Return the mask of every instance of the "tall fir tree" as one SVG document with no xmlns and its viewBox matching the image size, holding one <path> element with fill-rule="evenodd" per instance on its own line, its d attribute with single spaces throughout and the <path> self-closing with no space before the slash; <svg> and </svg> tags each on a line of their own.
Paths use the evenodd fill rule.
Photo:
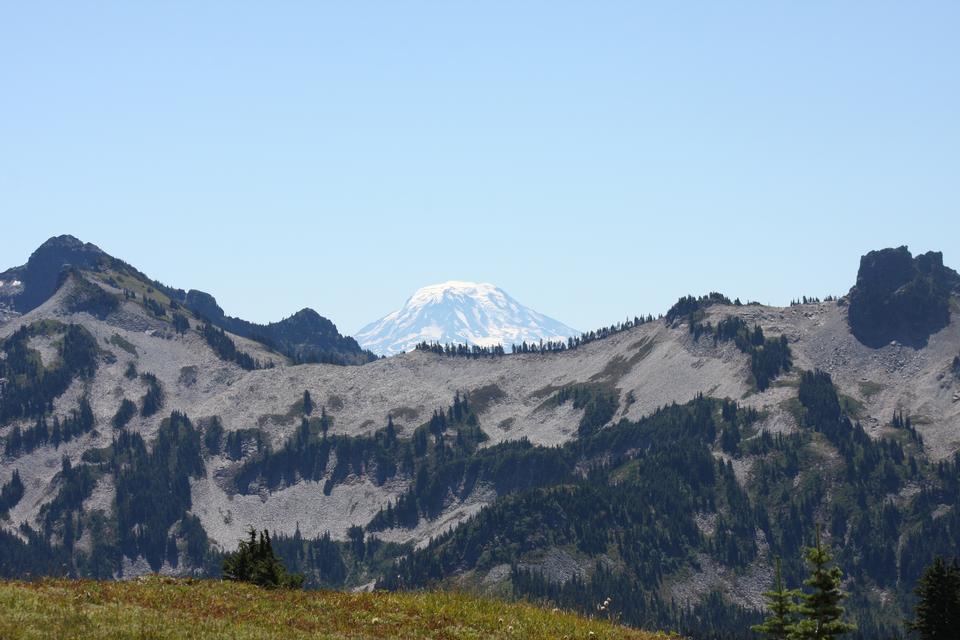
<svg viewBox="0 0 960 640">
<path fill-rule="evenodd" d="M 324 439 L 326 439 L 329 426 L 329 419 L 327 415 L 325 409 L 324 405 L 321 410 L 320 426 Z"/>
<path fill-rule="evenodd" d="M 950 565 L 938 556 L 932 564 L 925 569 L 915 590 L 919 600 L 915 607 L 915 619 L 908 624 L 909 628 L 917 632 L 922 640 L 957 640 L 960 636 L 960 566 L 955 559 Z"/>
<path fill-rule="evenodd" d="M 313 410 L 313 402 L 310 394 L 308 390 L 305 390 L 303 396 L 303 413 L 307 415 L 311 415 Z"/>
<path fill-rule="evenodd" d="M 776 560 L 775 589 L 763 593 L 767 603 L 767 607 L 770 613 L 763 623 L 752 627 L 752 631 L 763 634 L 774 640 L 788 640 L 791 625 L 795 623 L 795 613 L 797 609 L 796 599 L 801 595 L 798 590 L 785 588 L 782 578 L 781 561 L 779 556 Z"/>
<path fill-rule="evenodd" d="M 848 595 L 841 589 L 842 573 L 838 567 L 832 564 L 832 556 L 827 548 L 822 544 L 819 525 L 816 531 L 816 546 L 807 550 L 806 559 L 811 568 L 811 576 L 803 582 L 812 591 L 800 593 L 800 602 L 796 609 L 799 618 L 788 627 L 788 639 L 793 640 L 822 640 L 835 638 L 856 630 L 856 626 L 843 620 L 844 610 L 841 603 Z"/>
</svg>

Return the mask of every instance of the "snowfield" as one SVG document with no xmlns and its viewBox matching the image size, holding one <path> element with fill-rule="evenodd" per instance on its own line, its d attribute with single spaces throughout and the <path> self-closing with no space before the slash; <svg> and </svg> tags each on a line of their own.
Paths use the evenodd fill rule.
<svg viewBox="0 0 960 640">
<path fill-rule="evenodd" d="M 362 347 L 380 355 L 392 355 L 411 350 L 420 342 L 461 343 L 490 347 L 501 345 L 508 350 L 511 344 L 562 340 L 579 335 L 578 331 L 520 304 L 501 289 L 491 284 L 456 281 L 447 282 L 424 287 L 415 292 L 400 309 L 362 328 L 355 337 Z"/>
</svg>

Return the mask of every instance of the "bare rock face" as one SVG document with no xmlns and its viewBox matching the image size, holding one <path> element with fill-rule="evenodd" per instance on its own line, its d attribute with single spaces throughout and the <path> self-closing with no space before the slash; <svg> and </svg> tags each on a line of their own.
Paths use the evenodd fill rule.
<svg viewBox="0 0 960 640">
<path fill-rule="evenodd" d="M 876 349 L 894 341 L 917 348 L 925 346 L 930 336 L 950 323 L 950 295 L 960 289 L 960 277 L 954 270 L 944 267 L 942 253 L 931 252 L 913 257 L 906 246 L 870 252 L 861 258 L 856 285 L 851 289 L 849 297 L 849 323 L 852 333 L 862 344 Z"/>
<path fill-rule="evenodd" d="M 223 309 L 218 305 L 216 300 L 211 294 L 201 291 L 192 289 L 187 292 L 185 299 L 185 304 L 188 309 L 213 322 L 223 321 L 225 315 Z"/>
<path fill-rule="evenodd" d="M 10 297 L 9 304 L 16 312 L 25 313 L 34 309 L 44 302 L 59 288 L 62 271 L 68 266 L 84 269 L 91 268 L 107 255 L 95 245 L 82 242 L 69 234 L 50 238 L 32 253 L 26 264 L 9 270 L 0 275 L 0 280 L 22 283 Z"/>
</svg>

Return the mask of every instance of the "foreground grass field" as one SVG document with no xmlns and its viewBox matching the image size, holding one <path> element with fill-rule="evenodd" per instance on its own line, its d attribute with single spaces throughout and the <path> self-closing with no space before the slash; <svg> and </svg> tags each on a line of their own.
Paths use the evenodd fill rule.
<svg viewBox="0 0 960 640">
<path fill-rule="evenodd" d="M 651 640 L 665 637 L 524 604 L 516 604 L 452 593 L 363 593 L 292 591 L 268 591 L 238 583 L 153 577 L 124 582 L 103 582 L 72 580 L 44 580 L 36 582 L 0 582 L 0 639 L 40 638 L 235 638 L 239 639 L 306 638 L 354 639 L 365 638 L 443 639 L 530 638 L 571 638 Z"/>
</svg>

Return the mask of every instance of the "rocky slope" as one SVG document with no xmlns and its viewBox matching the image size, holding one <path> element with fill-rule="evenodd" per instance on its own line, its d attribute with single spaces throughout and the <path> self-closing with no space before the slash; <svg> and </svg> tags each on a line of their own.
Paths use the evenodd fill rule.
<svg viewBox="0 0 960 640">
<path fill-rule="evenodd" d="M 481 424 L 493 441 L 524 438 L 540 444 L 559 444 L 573 437 L 580 412 L 569 405 L 542 407 L 548 391 L 576 382 L 610 381 L 621 397 L 616 416 L 636 419 L 669 402 L 686 402 L 698 394 L 734 398 L 769 412 L 765 427 L 777 432 L 795 428 L 793 417 L 781 406 L 791 393 L 791 387 L 776 387 L 762 394 L 751 393 L 747 358 L 730 344 L 716 346 L 693 341 L 686 325 L 668 326 L 658 320 L 566 352 L 471 359 L 445 357 L 417 351 L 355 367 L 309 364 L 248 371 L 218 358 L 195 332 L 176 337 L 166 322 L 152 317 L 132 301 L 105 320 L 64 311 L 62 304 L 70 285 L 39 307 L 0 326 L 0 337 L 7 337 L 19 327 L 51 317 L 83 325 L 103 344 L 112 362 L 102 363 L 94 380 L 75 384 L 55 402 L 58 412 L 67 414 L 82 393 L 89 394 L 98 423 L 107 426 L 121 398 L 142 395 L 139 381 L 129 381 L 122 375 L 131 362 L 141 371 L 154 373 L 168 392 L 164 412 L 150 418 L 135 417 L 128 427 L 150 437 L 169 410 L 181 410 L 194 417 L 220 416 L 227 431 L 260 425 L 279 446 L 298 423 L 288 412 L 307 389 L 333 418 L 332 433 L 363 434 L 383 426 L 391 414 L 402 435 L 422 423 L 434 409 L 446 407 L 456 391 L 487 393 L 491 399 L 480 412 Z M 952 359 L 960 350 L 960 323 L 957 316 L 921 350 L 895 344 L 872 350 L 855 339 L 847 328 L 846 308 L 831 302 L 781 308 L 711 306 L 708 317 L 716 319 L 732 313 L 763 327 L 768 334 L 788 336 L 799 368 L 828 370 L 843 393 L 862 403 L 861 418 L 866 427 L 880 433 L 896 409 L 915 415 L 926 443 L 937 460 L 952 454 L 960 445 L 960 384 L 948 373 Z M 309 487 L 294 487 L 256 498 L 248 507 L 235 495 L 232 500 L 216 487 L 217 467 L 228 462 L 214 459 L 208 478 L 197 484 L 197 509 L 215 540 L 230 545 L 248 524 L 267 525 L 291 533 L 298 520 L 303 534 L 345 530 L 349 524 L 361 524 L 392 495 L 374 487 L 343 488 L 330 497 L 313 495 L 303 503 L 292 495 Z M 28 479 L 28 496 L 11 516 L 13 523 L 36 516 L 62 454 L 74 455 L 110 440 L 109 427 L 98 434 L 56 449 L 45 447 L 3 465 L 5 475 L 17 468 Z M 265 360 L 272 356 L 261 344 L 233 336 L 241 346 Z M 215 516 L 226 506 L 241 513 L 227 526 Z M 129 351 L 107 344 L 117 336 L 132 347 Z M 339 492 L 357 492 L 339 505 Z M 283 505 L 298 512 L 296 518 L 289 518 Z"/>
<path fill-rule="evenodd" d="M 896 411 L 911 416 L 930 462 L 949 460 L 960 448 L 960 381 L 950 368 L 960 349 L 960 303 L 949 297 L 950 320 L 917 349 L 898 342 L 874 348 L 864 344 L 850 331 L 846 300 L 781 307 L 713 304 L 697 313 L 696 322 L 715 324 L 733 315 L 762 328 L 766 336 L 787 336 L 795 367 L 762 393 L 752 383 L 750 357 L 731 343 L 694 337 L 687 319 L 649 321 L 566 351 L 469 358 L 415 351 L 357 366 L 293 363 L 264 344 L 227 332 L 237 348 L 274 367 L 248 371 L 218 355 L 199 332 L 200 315 L 183 308 L 191 328 L 181 334 L 173 330 L 170 319 L 153 313 L 142 297 L 161 295 L 155 290 L 132 299 L 121 295 L 135 280 L 116 281 L 116 274 L 83 269 L 65 278 L 50 298 L 21 314 L 8 314 L 0 325 L 0 339 L 10 338 L 18 329 L 51 320 L 79 325 L 92 334 L 100 348 L 96 373 L 88 378 L 76 378 L 53 403 L 52 415 L 65 419 L 85 396 L 95 416 L 95 429 L 56 446 L 47 443 L 28 452 L 4 453 L 0 467 L 0 486 L 18 472 L 25 492 L 0 526 L 21 537 L 20 522 L 39 530 L 61 484 L 62 458 L 81 466 L 84 452 L 109 447 L 120 431 L 110 424 L 124 398 L 138 402 L 148 388 L 142 378 L 128 376 L 130 369 L 155 375 L 166 395 L 161 412 L 149 416 L 135 415 L 123 429 L 152 441 L 170 411 L 181 411 L 199 425 L 217 416 L 227 434 L 253 430 L 275 451 L 295 436 L 303 414 L 304 390 L 329 418 L 330 436 L 371 434 L 391 421 L 400 439 L 407 439 L 437 411 L 447 408 L 457 392 L 469 395 L 487 440 L 482 447 L 525 438 L 535 444 L 558 445 L 574 439 L 585 409 L 569 402 L 551 402 L 557 391 L 575 384 L 599 385 L 617 398 L 610 424 L 622 419 L 637 420 L 663 406 L 705 396 L 733 399 L 759 412 L 758 430 L 786 434 L 800 430 L 794 407 L 800 370 L 828 371 L 848 408 L 874 439 L 894 433 L 890 420 Z M 203 448 L 204 472 L 190 480 L 191 514 L 197 516 L 210 540 L 223 548 L 231 548 L 249 526 L 310 538 L 329 532 L 334 539 L 347 539 L 349 526 L 363 526 L 411 486 L 412 478 L 400 474 L 381 484 L 370 474 L 349 474 L 326 492 L 324 477 L 239 492 L 232 481 L 243 461 L 255 457 L 258 445 L 244 439 L 242 459 Z M 695 598 L 721 587 L 739 604 L 756 605 L 769 579 L 769 558 L 762 555 L 747 573 L 730 571 L 707 558 L 668 581 L 667 590 L 678 599 Z M 382 540 L 425 545 L 431 536 L 458 524 L 498 498 L 492 486 L 478 486 L 466 496 L 450 496 L 442 513 L 409 529 L 394 528 L 376 534 Z M 118 306 L 105 315 L 74 311 L 77 291 L 91 284 L 116 297 Z M 536 564 L 567 578 L 587 569 L 565 550 L 553 549 Z M 110 475 L 101 475 L 82 510 L 112 512 L 115 492 Z M 58 334 L 32 337 L 29 344 L 48 366 L 58 360 Z M 757 458 L 739 457 L 730 461 L 740 483 L 749 487 Z M 122 576 L 135 575 L 150 570 L 143 558 L 124 557 Z M 30 427 L 34 421 L 24 417 L 0 425 L 0 438 Z M 509 569 L 475 578 L 494 585 L 509 578 Z M 702 529 L 709 536 L 714 516 L 704 515 Z M 89 531 L 77 543 L 80 549 L 92 548 Z M 172 565 L 165 561 L 164 571 L 183 572 Z M 728 459 L 718 448 L 716 458 Z"/>
<path fill-rule="evenodd" d="M 0 273 L 0 321 L 13 314 L 31 311 L 51 297 L 60 287 L 66 271 L 72 268 L 97 274 L 95 278 L 101 284 L 133 294 L 139 293 L 157 301 L 159 305 L 155 310 L 181 305 L 193 313 L 195 317 L 237 335 L 263 344 L 268 349 L 296 362 L 326 362 L 340 364 L 359 364 L 375 359 L 373 354 L 362 349 L 353 338 L 341 335 L 334 324 L 311 309 L 305 308 L 280 321 L 262 325 L 226 315 L 213 296 L 203 291 L 177 289 L 151 279 L 130 265 L 111 256 L 95 245 L 82 242 L 69 234 L 48 239 L 31 255 L 26 264 Z"/>
</svg>

